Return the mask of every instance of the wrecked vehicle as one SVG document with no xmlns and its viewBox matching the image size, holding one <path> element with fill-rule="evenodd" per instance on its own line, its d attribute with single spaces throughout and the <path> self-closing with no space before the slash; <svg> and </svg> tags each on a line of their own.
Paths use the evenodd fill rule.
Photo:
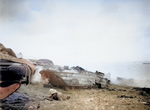
<svg viewBox="0 0 150 110">
<path fill-rule="evenodd" d="M 69 66 L 67 66 L 61 67 L 57 65 L 55 66 L 53 62 L 49 60 L 45 59 L 39 59 L 41 60 L 37 60 L 36 66 L 41 66 L 42 68 L 42 69 L 39 73 L 41 74 L 41 78 L 44 82 L 45 80 L 45 84 L 49 84 L 48 83 L 55 86 L 66 87 L 91 87 L 98 86 L 96 87 L 100 88 L 108 86 L 106 85 L 111 81 L 106 78 L 104 78 L 104 73 L 96 71 L 95 73 L 93 72 L 87 71 L 83 69 L 84 68 L 78 66 L 69 68 Z"/>
<path fill-rule="evenodd" d="M 92 87 L 96 85 L 100 88 L 103 87 L 107 86 L 108 82 L 109 82 L 107 78 L 102 77 L 101 73 L 96 73 L 98 74 L 94 73 L 87 72 L 83 73 L 77 73 L 65 72 L 61 72 L 50 70 L 43 70 L 41 71 L 40 72 L 41 76 L 43 80 L 47 80 L 45 79 L 49 80 L 49 83 L 56 86 L 69 87 Z"/>
</svg>

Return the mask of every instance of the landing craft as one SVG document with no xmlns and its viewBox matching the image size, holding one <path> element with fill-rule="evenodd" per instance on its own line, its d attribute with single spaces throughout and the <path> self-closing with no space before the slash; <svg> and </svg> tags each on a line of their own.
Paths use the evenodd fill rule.
<svg viewBox="0 0 150 110">
<path fill-rule="evenodd" d="M 45 59 L 41 59 L 37 61 L 37 66 L 42 66 L 43 68 L 44 69 L 39 72 L 39 74 L 40 72 L 43 82 L 44 80 L 46 85 L 48 79 L 48 83 L 49 83 L 55 86 L 66 87 L 91 87 L 96 86 L 100 88 L 103 87 L 107 86 L 107 84 L 111 81 L 106 78 L 104 78 L 104 73 L 96 71 L 95 73 L 87 71 L 82 68 L 78 66 L 70 68 L 70 70 L 68 66 L 64 66 L 64 68 L 56 67 L 55 66 L 52 62 L 52 61 Z"/>
</svg>

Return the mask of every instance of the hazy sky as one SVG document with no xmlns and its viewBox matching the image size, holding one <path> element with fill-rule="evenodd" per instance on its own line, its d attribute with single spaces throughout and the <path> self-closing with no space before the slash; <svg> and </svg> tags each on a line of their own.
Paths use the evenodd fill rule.
<svg viewBox="0 0 150 110">
<path fill-rule="evenodd" d="M 5 47 L 10 47 L 17 53 L 21 52 L 24 56 L 24 57 L 40 59 L 40 58 L 44 58 L 52 60 L 56 65 L 77 65 L 81 66 L 86 69 L 91 70 L 101 70 L 95 66 L 103 62 L 133 61 L 150 61 L 150 0 L 0 0 L 0 41 Z"/>
</svg>

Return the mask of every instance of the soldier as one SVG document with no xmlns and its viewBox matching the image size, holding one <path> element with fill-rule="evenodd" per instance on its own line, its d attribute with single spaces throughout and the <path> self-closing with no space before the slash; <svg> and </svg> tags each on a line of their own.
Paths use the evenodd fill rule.
<svg viewBox="0 0 150 110">
<path fill-rule="evenodd" d="M 26 60 L 21 58 L 17 58 L 15 54 L 10 48 L 5 48 L 0 42 L 0 100 L 5 98 L 7 97 L 18 89 L 22 85 L 20 84 L 26 82 L 24 83 L 28 84 L 30 79 L 30 76 L 35 73 L 36 68 L 33 64 Z"/>
<path fill-rule="evenodd" d="M 57 91 L 58 90 L 52 89 L 50 89 L 49 92 L 49 98 L 51 98 L 55 100 L 58 100 L 63 101 L 71 98 L 69 97 L 71 96 L 67 96 L 63 94 L 62 93 Z"/>
</svg>

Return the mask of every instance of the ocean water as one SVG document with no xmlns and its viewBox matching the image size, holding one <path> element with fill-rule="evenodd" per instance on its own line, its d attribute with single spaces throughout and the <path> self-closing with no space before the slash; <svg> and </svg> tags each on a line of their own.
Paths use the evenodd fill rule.
<svg viewBox="0 0 150 110">
<path fill-rule="evenodd" d="M 96 65 L 98 69 L 98 71 L 104 72 L 107 76 L 108 73 L 110 73 L 112 79 L 113 78 L 119 77 L 128 78 L 143 79 L 150 79 L 150 64 L 144 64 L 148 62 L 140 61 L 134 61 L 132 62 L 114 62 L 110 63 L 106 62 L 99 63 Z"/>
<path fill-rule="evenodd" d="M 98 70 L 105 73 L 105 77 L 110 79 L 112 83 L 119 84 L 123 84 L 124 83 L 126 85 L 132 86 L 145 87 L 150 87 L 150 62 L 144 61 L 133 61 L 128 62 L 115 62 L 111 63 L 105 62 L 99 63 L 97 67 L 100 69 Z M 126 79 L 121 83 L 117 80 L 117 79 L 117 77 L 122 77 L 120 78 Z M 131 79 L 135 81 L 128 80 Z"/>
</svg>

